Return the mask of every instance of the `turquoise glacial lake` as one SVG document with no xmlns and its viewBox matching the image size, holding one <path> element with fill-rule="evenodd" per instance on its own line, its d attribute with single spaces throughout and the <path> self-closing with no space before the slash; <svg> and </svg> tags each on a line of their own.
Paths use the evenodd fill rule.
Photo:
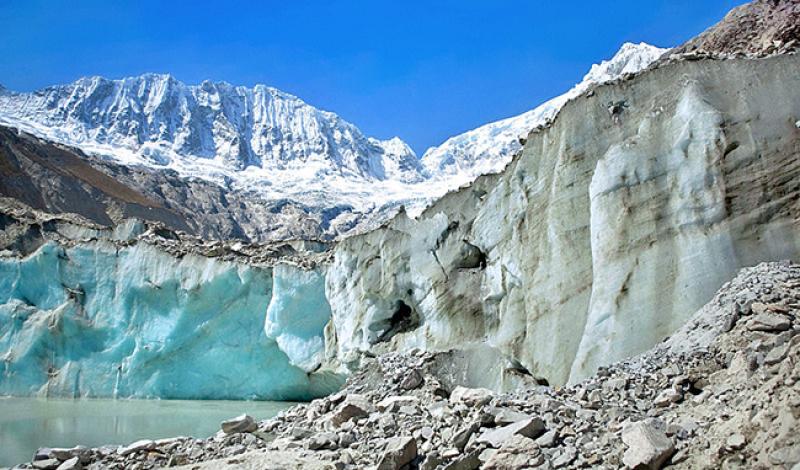
<svg viewBox="0 0 800 470">
<path fill-rule="evenodd" d="M 0 398 L 0 466 L 9 466 L 29 461 L 38 447 L 71 447 L 79 444 L 94 447 L 106 444 L 125 445 L 140 439 L 155 439 L 179 436 L 205 438 L 217 432 L 221 421 L 247 412 L 257 420 L 270 418 L 294 404 L 289 402 L 255 401 L 216 401 L 84 399 L 80 400 L 23 398 Z"/>
</svg>

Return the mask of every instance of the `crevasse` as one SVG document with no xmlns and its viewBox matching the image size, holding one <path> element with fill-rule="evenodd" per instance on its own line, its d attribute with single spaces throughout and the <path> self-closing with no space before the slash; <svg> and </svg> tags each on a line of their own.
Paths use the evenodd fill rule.
<svg viewBox="0 0 800 470">
<path fill-rule="evenodd" d="M 273 296 L 273 285 L 282 286 L 281 275 L 312 279 L 315 275 L 287 265 L 276 270 L 191 255 L 178 259 L 144 242 L 121 247 L 110 242 L 97 241 L 65 248 L 50 241 L 25 258 L 0 257 L 0 394 L 81 397 L 146 397 L 199 399 L 272 399 L 303 400 L 330 393 L 342 384 L 339 375 L 306 372 L 313 357 L 330 310 L 311 297 L 319 317 L 294 324 L 292 315 L 304 309 L 281 298 L 270 307 L 269 331 L 280 332 L 272 337 L 265 334 L 265 316 Z M 301 358 L 294 347 L 300 341 L 306 349 Z M 288 313 L 283 310 L 285 304 L 291 307 Z"/>
</svg>

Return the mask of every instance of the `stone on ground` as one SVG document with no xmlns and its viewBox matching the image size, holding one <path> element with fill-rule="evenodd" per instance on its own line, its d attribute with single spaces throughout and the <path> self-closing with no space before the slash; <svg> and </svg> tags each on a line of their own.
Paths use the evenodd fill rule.
<svg viewBox="0 0 800 470">
<path fill-rule="evenodd" d="M 388 440 L 382 457 L 378 465 L 377 470 L 399 470 L 404 466 L 412 462 L 417 457 L 417 448 L 416 441 L 410 437 L 399 437 Z"/>
<path fill-rule="evenodd" d="M 248 415 L 244 414 L 222 422 L 221 427 L 222 431 L 227 434 L 251 432 L 255 431 L 257 429 L 257 425 L 253 419 L 253 418 Z"/>
<path fill-rule="evenodd" d="M 650 421 L 641 421 L 630 424 L 623 429 L 622 440 L 629 447 L 623 457 L 623 463 L 628 467 L 634 469 L 659 469 L 674 452 L 674 444 L 667 436 Z"/>
</svg>

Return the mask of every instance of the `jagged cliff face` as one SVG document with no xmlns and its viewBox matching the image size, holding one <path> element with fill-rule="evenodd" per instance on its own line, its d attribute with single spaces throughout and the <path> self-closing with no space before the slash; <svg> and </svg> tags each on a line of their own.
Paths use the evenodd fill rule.
<svg viewBox="0 0 800 470">
<path fill-rule="evenodd" d="M 522 367 L 553 384 L 585 377 L 598 367 L 646 350 L 673 332 L 742 266 L 800 255 L 799 197 L 800 105 L 795 98 L 800 82 L 800 58 L 790 55 L 762 59 L 671 61 L 636 77 L 601 86 L 565 105 L 550 128 L 530 134 L 522 154 L 501 174 L 479 178 L 472 186 L 446 196 L 413 221 L 402 214 L 379 230 L 342 241 L 326 278 L 334 325 L 328 332 L 329 351 L 344 363 L 355 359 L 360 349 L 424 347 L 430 349 L 461 348 L 485 341 L 508 357 L 510 368 Z"/>
<path fill-rule="evenodd" d="M 206 81 L 196 86 L 188 86 L 168 75 L 147 74 L 113 81 L 102 77 L 84 77 L 70 84 L 50 87 L 31 93 L 0 92 L 0 116 L 26 128 L 39 129 L 56 140 L 75 145 L 108 146 L 116 158 L 150 166 L 165 167 L 213 179 L 217 173 L 236 172 L 252 167 L 278 172 L 288 169 L 335 173 L 370 179 L 393 178 L 412 181 L 420 178 L 418 161 L 410 148 L 398 139 L 382 141 L 365 137 L 358 129 L 335 114 L 314 108 L 296 97 L 271 87 L 260 85 L 250 88 Z"/>
</svg>

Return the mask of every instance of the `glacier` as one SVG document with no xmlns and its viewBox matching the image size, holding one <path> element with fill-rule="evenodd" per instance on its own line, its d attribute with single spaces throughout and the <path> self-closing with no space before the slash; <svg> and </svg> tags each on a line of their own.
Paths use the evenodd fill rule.
<svg viewBox="0 0 800 470">
<path fill-rule="evenodd" d="M 274 272 L 271 267 L 249 265 L 190 254 L 177 258 L 148 243 L 121 244 L 100 240 L 68 246 L 48 241 L 26 257 L 10 256 L 7 250 L 0 259 L 0 394 L 22 396 L 169 398 L 180 399 L 248 399 L 307 400 L 333 392 L 341 386 L 343 379 L 339 374 L 321 371 L 314 373 L 294 364 L 307 365 L 320 354 L 322 330 L 330 315 L 323 297 L 310 295 L 311 308 L 304 308 L 305 297 L 281 298 L 294 292 L 284 287 L 304 278 L 312 291 L 317 274 L 292 266 L 282 266 Z M 307 316 L 296 322 L 294 315 L 312 311 L 316 317 Z M 274 338 L 265 334 L 265 323 L 269 331 L 280 332 Z M 298 358 L 297 347 L 306 355 Z"/>
<path fill-rule="evenodd" d="M 66 244 L 48 243 L 25 256 L 0 253 L 0 354 L 4 355 L 0 394 L 111 397 L 309 399 L 338 389 L 347 370 L 335 362 L 349 363 L 351 354 L 396 337 L 423 348 L 446 348 L 454 344 L 441 338 L 449 330 L 458 341 L 491 332 L 478 316 L 465 321 L 448 317 L 462 305 L 465 315 L 481 311 L 481 300 L 462 302 L 484 292 L 490 305 L 511 289 L 498 281 L 497 276 L 513 283 L 518 270 L 510 262 L 499 271 L 497 265 L 487 266 L 488 285 L 476 287 L 476 261 L 485 256 L 474 237 L 446 239 L 443 234 L 463 231 L 443 212 L 432 214 L 429 209 L 416 223 L 401 215 L 392 222 L 397 232 L 416 231 L 411 268 L 398 262 L 405 256 L 392 236 L 373 231 L 380 253 L 374 254 L 371 246 L 348 250 L 367 238 L 344 240 L 330 267 L 301 268 L 289 263 L 262 266 L 190 254 L 168 254 L 158 247 L 128 240 L 97 240 Z M 96 77 L 30 95 L 0 91 L 0 120 L 12 120 L 29 130 L 130 164 L 172 169 L 182 175 L 221 180 L 226 184 L 285 198 L 287 190 L 313 195 L 317 204 L 331 204 L 344 186 L 349 197 L 377 206 L 411 201 L 403 212 L 414 217 L 430 200 L 484 172 L 503 168 L 520 146 L 517 135 L 550 120 L 561 107 L 592 86 L 643 69 L 664 52 L 660 49 L 643 44 L 626 46 L 611 60 L 594 67 L 579 86 L 524 115 L 478 129 L 465 139 L 477 153 L 470 156 L 444 156 L 450 149 L 424 156 L 425 169 L 401 139 L 384 141 L 368 138 L 333 114 L 314 109 L 295 98 L 264 86 L 251 89 L 206 83 L 190 88 L 168 76 L 150 75 L 113 82 Z M 267 94 L 279 126 L 309 125 L 298 146 L 286 144 L 289 130 L 271 144 L 249 134 L 247 144 L 219 123 L 266 105 Z M 214 114 L 213 122 L 199 122 L 193 117 L 204 109 Z M 381 149 L 364 160 L 358 157 L 361 145 Z M 494 338 L 492 354 L 507 354 L 502 338 Z M 434 296 L 443 273 L 450 292 Z M 255 120 L 237 124 L 236 133 L 266 121 Z M 493 142 L 497 153 L 481 152 Z M 456 192 L 435 207 L 459 197 Z M 335 150 L 331 141 L 350 150 Z M 313 118 L 327 123 L 309 124 Z"/>
<path fill-rule="evenodd" d="M 626 79 L 598 86 L 566 103 L 549 126 L 529 132 L 523 149 L 502 172 L 479 177 L 473 184 L 444 196 L 415 218 L 403 212 L 375 231 L 346 238 L 337 244 L 325 281 L 334 321 L 326 340 L 343 366 L 354 367 L 364 351 L 463 350 L 485 345 L 509 360 L 510 368 L 555 385 L 579 382 L 599 368 L 645 351 L 674 332 L 743 266 L 800 257 L 799 133 L 795 123 L 800 115 L 800 102 L 793 99 L 800 84 L 797 55 L 788 54 L 762 59 L 691 60 L 673 56 L 657 67 Z M 504 384 L 505 377 L 476 363 L 486 382 Z M 609 112 L 608 103 L 623 100 L 629 104 L 617 116 Z M 401 318 L 411 319 L 412 327 L 404 327 Z M 386 321 L 397 326 L 385 334 Z"/>
<path fill-rule="evenodd" d="M 316 270 L 305 270 L 286 264 L 278 264 L 274 269 L 272 298 L 267 309 L 267 316 L 264 328 L 266 336 L 273 339 L 287 356 L 291 364 L 308 372 L 312 372 L 319 368 L 324 357 L 324 330 L 331 317 L 331 309 L 325 293 L 324 275 Z"/>
</svg>

